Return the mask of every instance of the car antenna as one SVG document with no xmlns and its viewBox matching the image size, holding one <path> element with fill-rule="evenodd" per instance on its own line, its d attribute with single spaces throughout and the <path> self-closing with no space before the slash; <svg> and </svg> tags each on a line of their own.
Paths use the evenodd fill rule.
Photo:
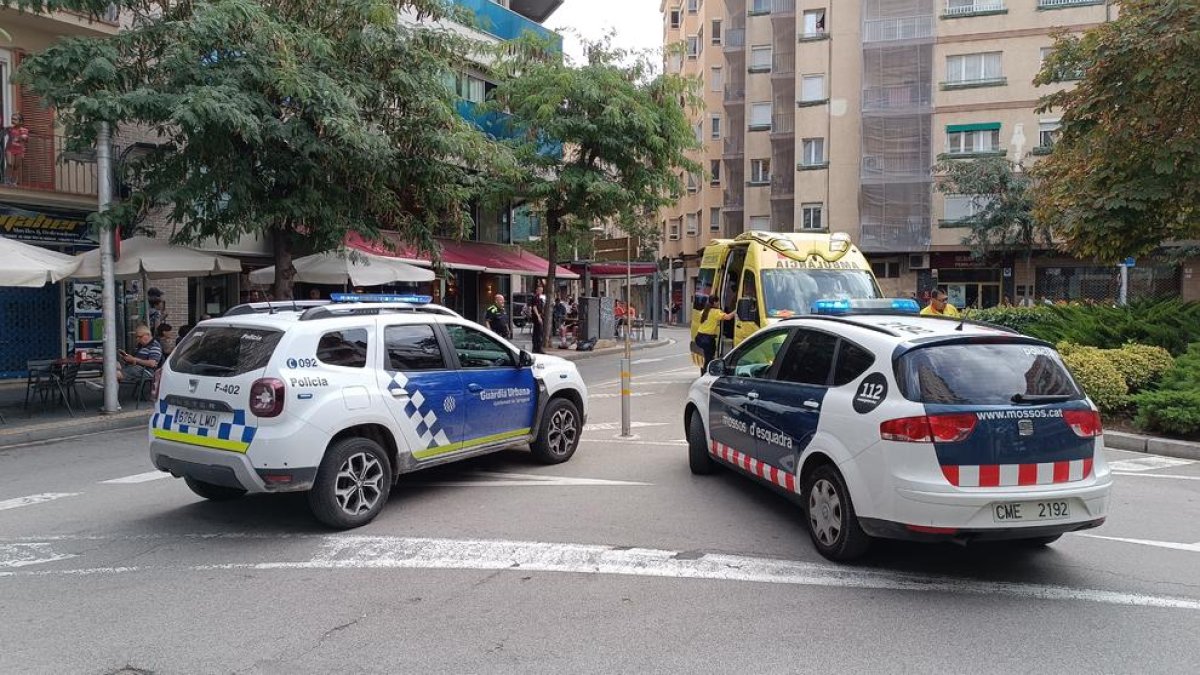
<svg viewBox="0 0 1200 675">
<path fill-rule="evenodd" d="M 963 311 L 960 314 L 960 321 L 958 325 L 955 329 L 957 331 L 962 331 L 964 326 L 968 311 L 968 309 L 964 307 Z"/>
</svg>

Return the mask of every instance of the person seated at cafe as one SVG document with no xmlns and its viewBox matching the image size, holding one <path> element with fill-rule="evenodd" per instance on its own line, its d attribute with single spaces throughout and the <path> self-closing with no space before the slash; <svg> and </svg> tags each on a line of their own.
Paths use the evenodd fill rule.
<svg viewBox="0 0 1200 675">
<path fill-rule="evenodd" d="M 157 325 L 154 330 L 154 338 L 159 344 L 162 350 L 162 354 L 164 358 L 171 354 L 177 341 L 174 331 L 174 327 L 164 322 Z"/>
<path fill-rule="evenodd" d="M 153 377 L 153 373 L 159 366 L 163 357 L 163 347 L 153 336 L 148 326 L 140 325 L 135 331 L 137 348 L 134 354 L 120 352 L 120 357 L 124 365 L 118 372 L 118 380 L 149 378 Z"/>
</svg>

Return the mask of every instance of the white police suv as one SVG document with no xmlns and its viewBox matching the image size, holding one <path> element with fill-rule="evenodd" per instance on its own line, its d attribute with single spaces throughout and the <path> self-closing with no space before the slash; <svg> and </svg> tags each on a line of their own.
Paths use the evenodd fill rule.
<svg viewBox="0 0 1200 675">
<path fill-rule="evenodd" d="M 343 528 L 363 526 L 380 512 L 398 475 L 527 443 L 537 459 L 547 463 L 565 462 L 575 452 L 586 417 L 587 388 L 573 364 L 558 357 L 528 354 L 484 328 L 429 302 L 427 297 L 349 296 L 353 303 L 276 302 L 237 306 L 222 318 L 200 322 L 161 368 L 156 409 L 149 425 L 150 454 L 155 467 L 182 478 L 197 495 L 214 500 L 237 498 L 249 492 L 306 491 L 313 514 L 326 525 Z"/>
<path fill-rule="evenodd" d="M 874 537 L 934 541 L 1007 539 L 1048 544 L 1067 532 L 1099 526 L 1106 517 L 1111 477 L 1103 458 L 1100 416 L 1049 344 L 995 326 L 916 315 L 916 303 L 908 300 L 818 301 L 813 313 L 763 328 L 709 368 L 691 387 L 684 417 L 692 472 L 703 475 L 723 464 L 799 498 L 816 549 L 827 558 L 847 561 L 863 554 Z"/>
</svg>

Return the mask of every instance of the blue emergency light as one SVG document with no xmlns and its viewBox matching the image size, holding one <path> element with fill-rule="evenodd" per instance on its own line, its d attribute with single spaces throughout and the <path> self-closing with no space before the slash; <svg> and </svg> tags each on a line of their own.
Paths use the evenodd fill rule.
<svg viewBox="0 0 1200 675">
<path fill-rule="evenodd" d="M 428 304 L 432 302 L 432 296 L 411 294 L 405 295 L 379 294 L 332 293 L 330 297 L 332 302 L 339 303 L 373 302 L 380 303 L 395 303 Z"/>
<path fill-rule="evenodd" d="M 816 301 L 811 308 L 811 314 L 831 316 L 853 314 L 887 313 L 918 314 L 921 309 L 915 300 L 908 298 L 883 298 L 881 299 L 829 299 Z"/>
</svg>

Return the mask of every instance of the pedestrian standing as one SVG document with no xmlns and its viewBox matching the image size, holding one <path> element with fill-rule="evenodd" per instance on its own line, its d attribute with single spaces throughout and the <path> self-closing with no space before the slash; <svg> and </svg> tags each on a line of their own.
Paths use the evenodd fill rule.
<svg viewBox="0 0 1200 675">
<path fill-rule="evenodd" d="M 30 136 L 30 131 L 25 125 L 23 115 L 17 112 L 12 118 L 12 126 L 5 131 L 5 147 L 8 165 L 4 183 L 11 185 L 15 185 L 23 179 L 23 164 Z"/>
<path fill-rule="evenodd" d="M 960 316 L 959 311 L 953 305 L 948 302 L 948 296 L 946 292 L 939 290 L 935 290 L 932 294 L 930 304 L 919 313 L 924 316 L 937 316 L 952 317 L 956 318 Z"/>
<path fill-rule="evenodd" d="M 487 308 L 485 312 L 485 316 L 488 327 L 497 334 L 507 339 L 511 339 L 510 319 L 506 306 L 505 298 L 502 293 L 494 295 L 494 303 Z"/>
<path fill-rule="evenodd" d="M 540 280 L 536 283 L 534 293 L 529 302 L 529 314 L 532 325 L 532 351 L 536 354 L 543 354 L 545 337 L 544 330 L 544 322 L 546 311 L 546 303 L 543 284 Z"/>
</svg>

